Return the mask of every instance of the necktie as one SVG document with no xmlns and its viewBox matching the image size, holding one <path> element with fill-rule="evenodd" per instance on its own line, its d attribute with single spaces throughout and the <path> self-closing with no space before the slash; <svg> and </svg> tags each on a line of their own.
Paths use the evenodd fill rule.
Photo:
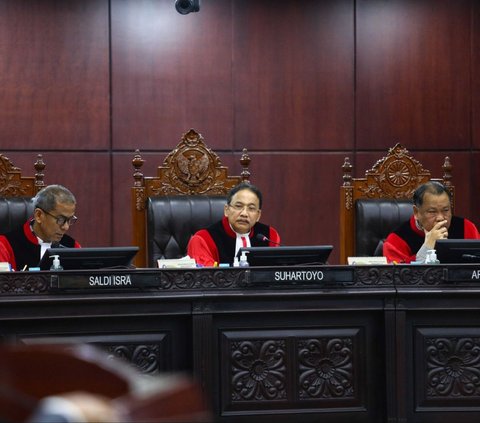
<svg viewBox="0 0 480 423">
<path fill-rule="evenodd" d="M 246 237 L 242 236 L 241 239 L 242 240 L 242 244 L 244 248 L 247 247 L 247 242 Z"/>
</svg>

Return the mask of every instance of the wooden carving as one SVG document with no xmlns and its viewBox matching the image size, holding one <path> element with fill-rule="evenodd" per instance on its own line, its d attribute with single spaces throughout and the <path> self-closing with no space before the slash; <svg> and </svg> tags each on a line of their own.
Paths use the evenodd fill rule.
<svg viewBox="0 0 480 423">
<path fill-rule="evenodd" d="M 365 198 L 410 198 L 415 190 L 420 184 L 429 180 L 431 175 L 429 171 L 424 169 L 420 162 L 410 156 L 407 150 L 398 143 L 393 148 L 389 149 L 388 155 L 377 162 L 371 169 L 366 171 L 366 180 L 364 184 L 357 187 Z"/>
<path fill-rule="evenodd" d="M 21 169 L 13 165 L 9 158 L 0 153 L 0 196 L 5 197 L 33 197 L 38 191 L 44 187 L 43 177 L 44 177 L 43 171 L 45 167 L 41 154 L 40 153 L 34 166 L 36 171 L 35 177 L 26 177 L 21 175 Z"/>
</svg>

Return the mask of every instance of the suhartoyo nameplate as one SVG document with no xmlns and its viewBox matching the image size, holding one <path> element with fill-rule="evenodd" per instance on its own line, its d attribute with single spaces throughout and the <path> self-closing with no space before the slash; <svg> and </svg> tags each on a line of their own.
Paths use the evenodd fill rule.
<svg viewBox="0 0 480 423">
<path fill-rule="evenodd" d="M 354 273 L 353 269 L 344 268 L 314 267 L 284 267 L 286 268 L 266 269 L 252 269 L 249 271 L 248 284 L 256 286 L 268 285 L 269 286 L 286 286 L 309 285 L 317 285 L 320 287 L 326 284 L 352 282 L 354 279 Z"/>
</svg>

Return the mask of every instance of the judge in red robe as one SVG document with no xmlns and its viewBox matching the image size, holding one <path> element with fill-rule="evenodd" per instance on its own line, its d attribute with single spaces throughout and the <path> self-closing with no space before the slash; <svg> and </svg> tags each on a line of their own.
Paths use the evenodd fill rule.
<svg viewBox="0 0 480 423">
<path fill-rule="evenodd" d="M 383 253 L 388 262 L 407 263 L 414 261 L 424 262 L 427 250 L 435 249 L 436 240 L 445 238 L 456 239 L 479 239 L 480 235 L 475 225 L 470 220 L 456 216 L 452 216 L 450 192 L 441 184 L 435 181 L 430 181 L 420 186 L 415 192 L 413 198 L 413 214 L 410 219 L 388 235 L 383 246 Z"/>
<path fill-rule="evenodd" d="M 195 233 L 190 240 L 187 249 L 188 255 L 196 260 L 196 263 L 205 266 L 211 266 L 222 263 L 233 264 L 234 258 L 241 247 L 260 246 L 278 246 L 280 242 L 280 237 L 277 231 L 272 227 L 259 222 L 261 216 L 262 194 L 258 188 L 248 183 L 241 183 L 233 188 L 228 194 L 227 203 L 224 207 L 224 216 L 221 221 L 217 222 L 210 226 Z"/>
<path fill-rule="evenodd" d="M 66 188 L 60 185 L 49 185 L 41 190 L 34 199 L 34 214 L 32 219 L 26 222 L 20 227 L 6 234 L 0 236 L 0 262 L 8 262 L 13 270 L 23 270 L 32 267 L 37 267 L 42 256 L 48 247 L 59 245 L 66 247 L 79 248 L 80 244 L 71 237 L 66 234 L 70 227 L 77 219 L 75 215 L 76 201 L 72 193 Z"/>
</svg>

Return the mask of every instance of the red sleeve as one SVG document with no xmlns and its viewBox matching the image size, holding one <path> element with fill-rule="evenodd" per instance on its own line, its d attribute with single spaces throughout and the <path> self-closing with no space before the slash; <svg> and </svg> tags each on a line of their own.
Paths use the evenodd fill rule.
<svg viewBox="0 0 480 423">
<path fill-rule="evenodd" d="M 269 235 L 270 243 L 269 241 L 269 246 L 278 247 L 281 243 L 280 236 L 277 230 L 274 228 L 270 226 Z"/>
<path fill-rule="evenodd" d="M 464 235 L 465 239 L 480 239 L 480 235 L 474 223 L 467 219 L 464 219 Z"/>
<path fill-rule="evenodd" d="M 194 234 L 191 238 L 188 244 L 187 249 L 187 253 L 190 257 L 195 259 L 196 263 L 205 266 L 212 266 L 216 263 L 219 264 L 219 256 L 217 248 L 215 244 L 207 230 L 201 230 Z"/>
<path fill-rule="evenodd" d="M 394 262 L 399 263 L 409 263 L 416 260 L 416 253 L 412 255 L 412 251 L 406 242 L 400 237 L 394 233 L 390 233 L 386 239 L 383 245 L 383 255 L 387 258 L 387 262 L 390 263 Z"/>
<path fill-rule="evenodd" d="M 1 235 L 0 236 L 0 262 L 6 262 L 10 263 L 12 270 L 16 270 L 16 263 L 14 254 L 11 246 L 9 242 L 5 236 Z"/>
</svg>

